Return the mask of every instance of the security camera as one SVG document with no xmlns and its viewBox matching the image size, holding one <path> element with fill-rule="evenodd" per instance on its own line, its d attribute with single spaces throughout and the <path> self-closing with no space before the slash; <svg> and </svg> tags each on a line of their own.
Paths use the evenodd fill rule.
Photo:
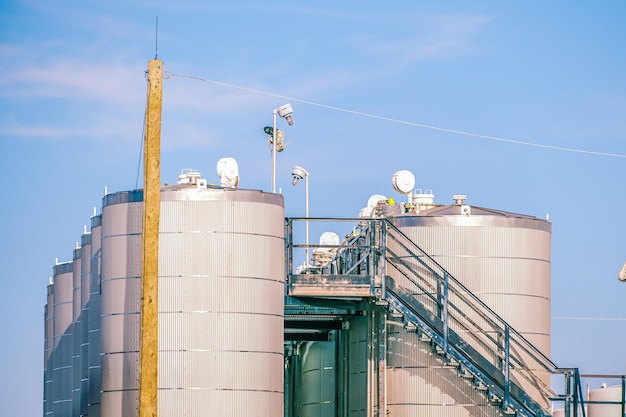
<svg viewBox="0 0 626 417">
<path fill-rule="evenodd" d="M 307 176 L 308 176 L 308 172 L 303 168 L 299 166 L 295 166 L 292 170 L 292 177 L 293 175 L 292 182 L 292 186 L 296 186 L 300 180 Z"/>
<path fill-rule="evenodd" d="M 277 108 L 277 113 L 278 111 L 279 116 L 285 119 L 288 125 L 293 125 L 294 121 L 292 116 L 293 110 L 293 109 L 290 103 L 281 106 Z"/>
</svg>

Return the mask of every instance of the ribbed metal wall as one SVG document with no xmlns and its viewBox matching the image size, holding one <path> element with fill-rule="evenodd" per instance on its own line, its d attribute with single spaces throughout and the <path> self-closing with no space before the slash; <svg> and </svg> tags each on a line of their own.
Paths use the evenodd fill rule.
<svg viewBox="0 0 626 417">
<path fill-rule="evenodd" d="M 472 387 L 467 381 L 462 379 L 454 368 L 444 366 L 440 356 L 435 355 L 427 342 L 420 341 L 417 333 L 403 328 L 402 323 L 388 323 L 387 330 L 387 407 L 388 415 L 399 417 L 432 416 L 451 417 L 468 417 L 473 416 L 496 417 L 502 416 L 500 408 L 489 404 L 486 397 Z"/>
<path fill-rule="evenodd" d="M 129 192 L 105 196 L 102 212 L 101 243 L 101 407 L 101 415 L 106 417 L 129 416 L 136 416 L 138 411 L 137 404 L 139 345 L 139 323 L 141 284 L 141 266 L 142 196 L 141 192 Z M 114 196 L 121 202 L 113 201 Z"/>
<path fill-rule="evenodd" d="M 72 316 L 73 328 L 72 366 L 72 416 L 80 416 L 80 399 L 81 377 L 81 349 L 82 319 L 81 315 L 82 311 L 81 290 L 82 266 L 82 247 L 77 246 L 73 252 L 73 295 L 72 299 L 73 311 Z"/>
<path fill-rule="evenodd" d="M 101 320 L 101 306 L 100 283 L 101 259 L 101 231 L 102 219 L 101 215 L 91 217 L 91 234 L 89 279 L 89 300 L 87 306 L 88 314 L 87 318 L 88 368 L 88 376 L 87 415 L 90 417 L 100 417 L 101 363 L 101 340 L 100 336 Z"/>
<path fill-rule="evenodd" d="M 284 246 L 284 212 L 282 196 L 249 190 L 204 189 L 176 187 L 162 190 L 159 259 L 159 416 L 280 416 L 283 412 L 283 382 Z M 137 410 L 137 377 L 138 369 L 141 231 L 142 213 L 141 192 L 127 192 L 105 196 L 102 221 L 102 416 L 136 415 Z"/>
<path fill-rule="evenodd" d="M 283 412 L 283 380 L 284 248 L 284 212 L 282 196 L 247 190 L 205 189 L 163 191 L 162 196 L 159 272 L 160 279 L 159 320 L 160 373 L 159 382 L 159 414 L 166 416 L 280 416 Z"/>
<path fill-rule="evenodd" d="M 47 286 L 47 302 L 44 309 L 44 321 L 45 325 L 44 332 L 44 368 L 43 405 L 44 416 L 51 416 L 53 400 L 52 396 L 53 382 L 53 366 L 51 358 L 54 348 L 53 307 L 54 309 L 53 285 L 51 284 Z"/>
<path fill-rule="evenodd" d="M 391 220 L 412 240 L 479 298 L 548 357 L 550 352 L 550 298 L 551 224 L 545 220 L 500 212 L 465 215 L 460 214 L 460 206 L 451 206 L 449 211 L 459 209 L 459 214 L 452 214 L 448 211 L 418 216 L 400 216 Z"/>
<path fill-rule="evenodd" d="M 549 357 L 550 347 L 550 257 L 551 225 L 547 221 L 533 217 L 470 207 L 471 214 L 461 214 L 461 206 L 444 206 L 416 215 L 395 217 L 391 219 L 406 235 L 443 267 L 545 355 Z M 408 398 L 418 396 L 426 396 L 421 400 L 415 400 L 415 409 L 427 414 L 435 411 L 444 399 L 440 395 L 453 395 L 448 390 L 458 391 L 457 387 L 438 384 L 446 382 L 432 375 L 432 369 L 429 375 L 424 375 L 420 390 L 409 389 L 404 376 L 392 373 L 388 379 L 390 389 L 389 394 Z M 534 375 L 549 385 L 549 374 L 536 371 Z M 535 393 L 531 383 L 519 380 L 518 385 Z M 390 343 L 389 353 L 392 358 L 400 345 Z M 474 415 L 482 415 L 481 407 L 467 408 Z M 424 363 L 426 368 L 441 366 L 434 363 Z M 481 318 L 472 316 L 472 320 L 480 324 Z M 483 348 L 476 344 L 475 349 L 482 353 Z M 537 396 L 536 401 L 543 405 L 544 400 Z M 398 284 L 402 285 L 402 277 L 397 277 Z M 415 381 L 422 377 L 415 375 Z"/>
<path fill-rule="evenodd" d="M 81 302 L 80 325 L 76 332 L 80 341 L 80 348 L 79 375 L 80 383 L 79 390 L 80 394 L 78 397 L 79 401 L 79 405 L 78 409 L 81 415 L 87 415 L 88 403 L 89 379 L 88 371 L 89 365 L 89 334 L 88 330 L 89 324 L 89 313 L 90 307 L 89 303 L 90 297 L 91 237 L 91 233 L 85 232 L 81 237 L 81 271 L 80 275 L 81 289 Z"/>
<path fill-rule="evenodd" d="M 348 345 L 348 405 L 348 415 L 352 417 L 367 417 L 373 414 L 373 402 L 376 398 L 376 393 L 372 391 L 375 382 L 375 371 L 377 368 L 375 360 L 372 356 L 372 312 L 368 316 L 354 317 L 349 320 Z"/>
<path fill-rule="evenodd" d="M 69 262 L 56 265 L 53 269 L 53 296 L 53 351 L 49 359 L 52 369 L 52 391 L 51 395 L 52 405 L 51 409 L 54 416 L 70 416 L 72 412 L 72 364 L 73 342 L 72 327 L 73 299 L 73 262 Z"/>
<path fill-rule="evenodd" d="M 622 390 L 621 384 L 614 386 L 596 389 L 589 391 L 588 399 L 589 401 L 606 402 L 610 402 L 613 404 L 587 404 L 587 417 L 623 417 L 621 412 Z"/>
<path fill-rule="evenodd" d="M 337 347 L 335 341 L 320 342 L 318 341 L 305 343 L 300 347 L 301 363 L 301 372 L 300 417 L 335 417 L 337 408 Z"/>
</svg>

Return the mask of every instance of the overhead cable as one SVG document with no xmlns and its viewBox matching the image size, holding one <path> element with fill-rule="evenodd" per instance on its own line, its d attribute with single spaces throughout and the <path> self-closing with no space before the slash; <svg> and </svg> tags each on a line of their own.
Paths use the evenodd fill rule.
<svg viewBox="0 0 626 417">
<path fill-rule="evenodd" d="M 626 158 L 626 155 L 621 154 L 593 151 L 528 142 L 468 132 L 429 125 L 397 119 L 328 105 L 313 102 L 250 88 L 207 79 L 201 77 L 181 74 L 164 71 L 164 77 L 169 78 L 176 77 L 192 79 L 226 87 L 263 95 L 279 98 L 295 102 L 361 116 L 401 124 L 449 133 L 514 144 L 577 153 L 620 158 Z"/>
</svg>

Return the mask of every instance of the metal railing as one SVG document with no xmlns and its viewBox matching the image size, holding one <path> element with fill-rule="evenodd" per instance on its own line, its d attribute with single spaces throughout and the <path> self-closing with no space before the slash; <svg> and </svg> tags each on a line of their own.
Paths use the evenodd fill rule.
<svg viewBox="0 0 626 417">
<path fill-rule="evenodd" d="M 288 294 L 325 295 L 340 297 L 350 294 L 386 300 L 389 309 L 402 313 L 405 319 L 433 340 L 444 359 L 457 363 L 460 372 L 469 372 L 477 389 L 485 390 L 493 404 L 499 404 L 505 412 L 536 416 L 550 416 L 553 402 L 564 402 L 566 417 L 586 416 L 578 369 L 560 369 L 549 359 L 426 253 L 400 230 L 384 218 L 366 219 L 287 218 L 285 224 Z M 294 222 L 331 222 L 336 227 L 352 225 L 342 241 L 336 245 L 296 244 L 294 240 Z M 294 251 L 305 249 L 322 252 L 323 256 L 307 260 L 306 266 L 294 267 Z M 552 375 L 562 375 L 565 381 L 563 394 L 558 394 L 550 387 Z M 351 292 L 348 288 L 354 285 L 359 286 L 363 291 Z M 309 288 L 309 293 L 301 292 L 300 288 Z"/>
</svg>

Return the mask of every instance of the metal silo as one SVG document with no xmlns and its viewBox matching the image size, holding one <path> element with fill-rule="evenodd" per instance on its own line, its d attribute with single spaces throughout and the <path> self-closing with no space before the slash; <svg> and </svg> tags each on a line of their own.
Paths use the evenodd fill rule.
<svg viewBox="0 0 626 417">
<path fill-rule="evenodd" d="M 283 411 L 284 228 L 284 206 L 282 196 L 259 191 L 207 186 L 195 171 L 180 176 L 179 183 L 162 189 L 159 252 L 159 416 L 281 416 Z M 102 218 L 102 412 L 102 416 L 135 415 L 137 408 L 137 375 L 139 338 L 141 226 L 142 220 L 142 191 L 108 194 L 104 199 Z"/>
<path fill-rule="evenodd" d="M 300 409 L 298 415 L 302 417 L 335 417 L 337 404 L 337 376 L 337 346 L 335 340 L 329 341 L 313 341 L 303 344 L 300 349 L 301 365 Z"/>
<path fill-rule="evenodd" d="M 137 416 L 138 363 L 140 295 L 141 253 L 142 196 L 141 191 L 107 194 L 103 199 L 101 237 L 101 416 Z"/>
<path fill-rule="evenodd" d="M 73 342 L 72 355 L 72 415 L 79 416 L 81 412 L 80 407 L 81 371 L 81 346 L 82 342 L 81 338 L 82 334 L 81 328 L 82 326 L 81 315 L 82 311 L 81 298 L 82 256 L 82 248 L 77 244 L 73 252 L 73 281 L 72 298 L 73 312 L 72 317 L 73 325 L 72 338 Z"/>
<path fill-rule="evenodd" d="M 71 415 L 72 411 L 72 363 L 73 343 L 72 330 L 73 332 L 72 319 L 73 307 L 72 303 L 73 281 L 73 262 L 66 262 L 54 266 L 52 296 L 54 301 L 53 310 L 53 350 L 49 359 L 52 369 L 52 415 L 59 416 Z"/>
<path fill-rule="evenodd" d="M 590 402 L 587 407 L 587 415 L 590 417 L 619 417 L 623 416 L 622 411 L 623 410 L 621 402 L 623 397 L 622 386 L 620 385 L 611 386 L 607 387 L 604 383 L 601 388 L 590 390 L 588 394 L 588 399 Z"/>
<path fill-rule="evenodd" d="M 95 215 L 91 219 L 91 241 L 89 254 L 90 258 L 89 275 L 89 299 L 86 307 L 89 312 L 87 317 L 88 347 L 88 377 L 87 414 L 91 417 L 100 417 L 101 365 L 101 317 L 100 275 L 101 267 L 101 234 L 102 216 L 93 214 Z"/>
<path fill-rule="evenodd" d="M 442 365 L 441 358 L 433 350 L 430 345 L 421 340 L 417 332 L 405 328 L 402 323 L 387 322 L 387 410 L 390 415 L 401 417 L 412 417 L 418 415 L 430 416 L 463 417 L 477 416 L 486 417 L 500 417 L 502 414 L 500 409 L 491 405 L 486 397 L 461 378 L 455 368 Z"/>
<path fill-rule="evenodd" d="M 51 356 L 53 352 L 54 345 L 53 330 L 53 309 L 54 305 L 53 290 L 53 285 L 51 282 L 47 287 L 47 300 L 44 311 L 44 321 L 45 325 L 44 332 L 44 376 L 43 399 L 43 406 L 44 416 L 52 416 L 52 402 L 53 377 Z"/>
<path fill-rule="evenodd" d="M 80 275 L 81 287 L 81 300 L 80 325 L 76 332 L 80 341 L 80 362 L 79 366 L 80 370 L 79 375 L 80 381 L 79 394 L 79 405 L 80 415 L 87 415 L 89 384 L 89 313 L 90 281 L 91 233 L 86 230 L 81 237 L 81 271 Z"/>
<path fill-rule="evenodd" d="M 433 206 L 414 215 L 402 215 L 391 218 L 392 222 L 445 269 L 548 357 L 550 352 L 550 300 L 551 222 L 535 217 L 466 205 L 461 202 L 448 206 Z"/>
<path fill-rule="evenodd" d="M 391 216 L 389 220 L 422 249 L 547 357 L 550 350 L 550 256 L 551 224 L 546 220 L 524 215 L 466 205 L 459 195 L 455 205 L 439 206 L 426 201 L 417 212 Z M 445 415 L 456 416 L 483 415 L 490 407 L 467 388 L 468 392 L 461 392 L 458 384 L 448 384 L 452 378 L 437 370 L 441 365 L 432 356 L 432 352 L 420 352 L 417 334 L 389 328 L 389 366 L 392 370 L 388 375 L 389 408 L 394 409 L 394 403 L 401 404 L 404 411 L 397 415 L 409 415 L 416 411 L 432 413 L 444 403 L 452 406 L 445 408 Z M 535 371 L 536 377 L 549 385 L 549 375 Z M 415 344 L 415 356 L 410 357 L 408 348 Z M 397 276 L 396 281 L 401 286 L 404 278 Z M 460 394 L 466 401 L 452 399 Z M 521 386 L 533 389 L 522 380 Z M 542 399 L 538 397 L 534 399 L 541 403 Z M 415 404 L 407 408 L 406 404 Z"/>
</svg>

